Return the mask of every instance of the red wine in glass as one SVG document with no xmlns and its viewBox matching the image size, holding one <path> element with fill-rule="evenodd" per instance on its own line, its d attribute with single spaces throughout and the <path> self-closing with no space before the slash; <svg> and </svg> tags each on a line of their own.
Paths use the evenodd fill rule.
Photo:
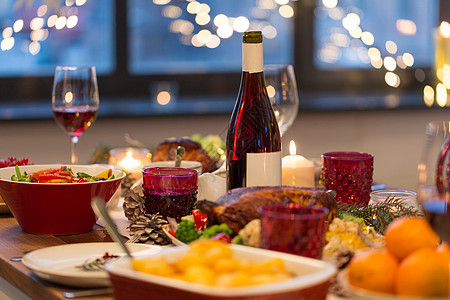
<svg viewBox="0 0 450 300">
<path fill-rule="evenodd" d="M 425 216 L 432 227 L 443 241 L 450 243 L 450 204 L 443 199 L 441 201 L 435 200 L 429 201 L 423 201 L 422 206 Z"/>
<path fill-rule="evenodd" d="M 95 67 L 57 66 L 55 71 L 52 96 L 52 108 L 55 119 L 59 126 L 69 134 L 72 142 L 71 157 L 71 163 L 74 164 L 78 163 L 78 159 L 75 149 L 79 139 L 83 132 L 92 125 L 97 115 L 99 104 L 99 99 L 96 74 Z"/>
<path fill-rule="evenodd" d="M 77 106 L 73 107 L 66 107 L 54 108 L 53 112 L 55 119 L 62 129 L 66 131 L 69 135 L 79 137 L 83 132 L 85 130 L 91 126 L 96 118 L 98 110 L 98 107 L 92 107 Z"/>
</svg>

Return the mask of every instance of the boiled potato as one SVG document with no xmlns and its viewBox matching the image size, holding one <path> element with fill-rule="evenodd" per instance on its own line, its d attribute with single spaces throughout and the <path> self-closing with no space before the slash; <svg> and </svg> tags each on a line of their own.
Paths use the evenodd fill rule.
<svg viewBox="0 0 450 300">
<path fill-rule="evenodd" d="M 202 240 L 198 240 L 190 243 L 190 249 L 173 263 L 169 263 L 163 258 L 156 259 L 151 258 L 133 261 L 133 266 L 135 270 L 156 275 L 178 279 L 194 283 L 212 286 L 225 287 L 235 287 L 276 282 L 292 278 L 293 275 L 286 271 L 283 260 L 277 258 L 268 260 L 264 262 L 254 262 L 233 257 L 232 251 L 228 244 L 221 241 Z"/>
</svg>

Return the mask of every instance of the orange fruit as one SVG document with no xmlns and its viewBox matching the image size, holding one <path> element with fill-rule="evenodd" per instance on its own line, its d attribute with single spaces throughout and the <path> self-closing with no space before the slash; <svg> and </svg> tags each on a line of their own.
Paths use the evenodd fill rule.
<svg viewBox="0 0 450 300">
<path fill-rule="evenodd" d="M 393 293 L 396 275 L 397 274 L 398 262 L 396 258 L 386 250 L 370 250 L 356 253 L 349 263 L 348 272 L 349 283 L 353 286 L 373 291 L 385 293 Z"/>
<path fill-rule="evenodd" d="M 444 297 L 448 296 L 449 282 L 449 264 L 441 256 L 436 253 L 436 249 L 424 248 L 415 251 L 412 253 L 401 262 L 399 266 L 395 288 L 398 295 L 407 296 L 434 297 Z"/>
<path fill-rule="evenodd" d="M 385 232 L 385 246 L 387 250 L 400 260 L 403 259 L 416 250 L 422 248 L 436 248 L 438 245 L 440 240 L 438 236 L 424 218 L 414 217 L 400 217 L 390 223 Z"/>
</svg>

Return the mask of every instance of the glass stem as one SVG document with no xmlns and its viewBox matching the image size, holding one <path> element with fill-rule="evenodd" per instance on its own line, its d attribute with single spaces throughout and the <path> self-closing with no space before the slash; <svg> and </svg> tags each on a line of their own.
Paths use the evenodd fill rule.
<svg viewBox="0 0 450 300">
<path fill-rule="evenodd" d="M 71 152 L 71 164 L 77 164 L 78 162 L 78 157 L 75 150 L 76 146 L 78 142 L 78 137 L 76 136 L 72 136 L 71 139 L 72 143 Z"/>
</svg>

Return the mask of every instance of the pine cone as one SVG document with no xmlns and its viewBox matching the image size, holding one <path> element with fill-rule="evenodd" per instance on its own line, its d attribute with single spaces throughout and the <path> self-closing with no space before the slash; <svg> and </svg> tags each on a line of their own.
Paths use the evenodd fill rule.
<svg viewBox="0 0 450 300">
<path fill-rule="evenodd" d="M 128 191 L 124 198 L 123 208 L 125 216 L 131 221 L 135 221 L 141 216 L 145 214 L 144 201 L 144 197 L 142 185 L 138 185 L 132 189 Z"/>
<path fill-rule="evenodd" d="M 127 174 L 121 183 L 121 196 L 124 197 L 125 197 L 130 190 L 133 185 L 137 180 L 134 175 L 133 177 L 131 173 L 129 174 Z"/>
<path fill-rule="evenodd" d="M 169 223 L 165 220 L 164 220 L 162 216 L 158 214 L 146 214 L 138 217 L 136 220 L 132 221 L 128 228 L 130 231 L 131 238 L 130 241 L 137 243 L 143 243 L 155 245 L 167 245 L 171 244 L 171 241 L 162 230 L 162 226 Z"/>
</svg>

